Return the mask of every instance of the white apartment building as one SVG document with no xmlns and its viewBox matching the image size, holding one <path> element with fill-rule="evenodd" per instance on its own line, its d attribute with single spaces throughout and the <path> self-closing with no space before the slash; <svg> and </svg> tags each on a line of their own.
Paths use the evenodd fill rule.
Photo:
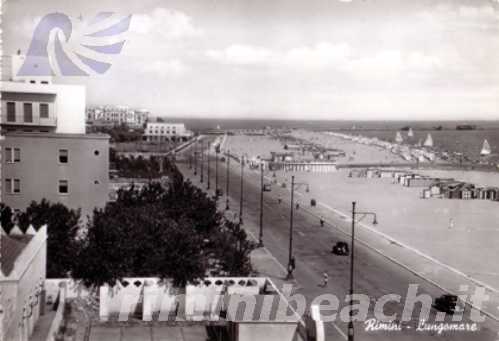
<svg viewBox="0 0 499 341">
<path fill-rule="evenodd" d="M 180 140 L 186 139 L 192 135 L 192 132 L 188 131 L 183 123 L 174 123 L 152 122 L 148 122 L 144 134 L 144 138 L 146 141 L 153 142 L 169 141 Z"/>
<path fill-rule="evenodd" d="M 115 126 L 123 124 L 133 128 L 143 127 L 147 121 L 149 114 L 148 110 L 142 109 L 137 110 L 135 109 L 131 109 L 125 106 L 101 106 L 97 107 L 92 107 L 87 109 L 87 123 L 92 125 L 101 126 Z"/>
<path fill-rule="evenodd" d="M 85 134 L 85 108 L 86 92 L 84 86 L 76 85 L 53 84 L 51 77 L 20 77 L 16 75 L 22 63 L 24 56 L 17 55 L 4 58 L 4 64 L 8 70 L 4 70 L 2 79 L 0 83 L 2 112 L 0 118 L 2 130 L 6 132 L 13 131 L 41 132 L 80 134 Z"/>
</svg>

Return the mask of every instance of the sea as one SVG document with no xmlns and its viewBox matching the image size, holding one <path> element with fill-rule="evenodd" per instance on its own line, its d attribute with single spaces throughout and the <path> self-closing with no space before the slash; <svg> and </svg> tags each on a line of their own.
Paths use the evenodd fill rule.
<svg viewBox="0 0 499 341">
<path fill-rule="evenodd" d="M 355 135 L 360 135 L 368 137 L 376 137 L 385 141 L 394 142 L 397 131 L 400 131 L 406 143 L 417 144 L 419 140 L 424 141 L 427 135 L 431 134 L 436 149 L 444 151 L 461 153 L 469 160 L 479 161 L 483 142 L 486 138 L 491 148 L 491 154 L 487 161 L 493 163 L 499 163 L 499 121 L 349 121 L 345 120 L 337 121 L 313 120 L 267 120 L 245 119 L 184 119 L 176 119 L 185 123 L 188 129 L 195 131 L 203 131 L 219 127 L 223 129 L 260 129 L 265 127 L 280 128 L 300 128 L 318 131 L 335 131 Z M 473 130 L 457 130 L 456 127 L 465 125 L 475 126 Z M 407 128 L 412 128 L 414 135 L 411 139 L 407 136 Z"/>
</svg>

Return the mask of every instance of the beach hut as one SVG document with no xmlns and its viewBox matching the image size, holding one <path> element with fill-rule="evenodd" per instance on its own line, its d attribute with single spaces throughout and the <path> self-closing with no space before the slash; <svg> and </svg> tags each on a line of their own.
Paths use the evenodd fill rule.
<svg viewBox="0 0 499 341">
<path fill-rule="evenodd" d="M 462 183 L 458 182 L 459 183 L 451 183 L 443 184 L 442 189 L 442 193 L 444 197 L 444 198 L 451 199 L 460 199 L 461 197 L 461 191 Z"/>
<path fill-rule="evenodd" d="M 424 189 L 422 193 L 422 198 L 427 199 L 431 198 L 432 196 L 431 190 L 429 189 Z"/>
<path fill-rule="evenodd" d="M 435 182 L 429 186 L 429 191 L 430 189 L 431 196 L 436 196 L 441 194 L 441 189 L 442 183 L 440 182 Z"/>
<path fill-rule="evenodd" d="M 368 169 L 366 173 L 366 177 L 368 178 L 372 178 L 379 177 L 379 173 L 377 169 Z"/>
<path fill-rule="evenodd" d="M 428 187 L 432 185 L 432 184 L 437 180 L 433 178 L 419 177 L 414 177 L 416 178 L 408 179 L 408 182 L 407 187 Z"/>
<path fill-rule="evenodd" d="M 476 199 L 484 199 L 485 192 L 483 187 L 475 187 L 473 191 L 473 198 Z"/>
<path fill-rule="evenodd" d="M 494 201 L 497 201 L 499 198 L 499 188 L 493 187 L 489 187 L 485 189 L 486 195 L 486 199 Z"/>
<path fill-rule="evenodd" d="M 474 186 L 471 184 L 466 184 L 461 187 L 461 191 L 460 195 L 461 199 L 466 200 L 474 199 L 473 198 L 473 192 Z"/>
</svg>

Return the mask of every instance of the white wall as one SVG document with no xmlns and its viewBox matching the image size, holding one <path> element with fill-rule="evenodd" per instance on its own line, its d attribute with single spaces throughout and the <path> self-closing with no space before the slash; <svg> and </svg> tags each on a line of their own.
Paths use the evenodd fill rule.
<svg viewBox="0 0 499 341">
<path fill-rule="evenodd" d="M 296 340 L 295 335 L 297 331 L 297 323 L 285 323 L 281 322 L 271 323 L 245 323 L 239 322 L 237 326 L 237 341 L 252 341 L 256 340 L 261 341 L 272 341 L 276 340 L 283 341 L 291 341 Z"/>
<path fill-rule="evenodd" d="M 0 82 L 0 90 L 7 92 L 29 93 L 52 94 L 56 94 L 55 107 L 55 111 L 57 115 L 57 124 L 56 133 L 85 134 L 85 118 L 86 114 L 85 110 L 86 94 L 85 86 L 60 84 L 36 84 L 17 82 Z"/>
</svg>

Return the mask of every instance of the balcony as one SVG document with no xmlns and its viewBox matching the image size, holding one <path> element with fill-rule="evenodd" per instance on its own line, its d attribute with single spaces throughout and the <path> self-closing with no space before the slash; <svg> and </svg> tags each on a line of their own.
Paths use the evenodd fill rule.
<svg viewBox="0 0 499 341">
<path fill-rule="evenodd" d="M 14 120 L 11 119 L 14 118 L 6 115 L 8 114 L 1 114 L 1 124 L 5 126 L 32 126 L 53 127 L 57 127 L 57 117 L 39 118 L 41 117 L 33 115 L 33 116 L 31 121 L 25 121 L 24 115 L 16 115 Z"/>
</svg>

